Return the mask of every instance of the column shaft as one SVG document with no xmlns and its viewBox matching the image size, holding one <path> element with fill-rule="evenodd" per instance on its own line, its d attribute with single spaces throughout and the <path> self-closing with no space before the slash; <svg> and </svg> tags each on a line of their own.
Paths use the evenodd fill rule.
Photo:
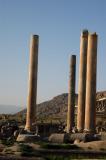
<svg viewBox="0 0 106 160">
<path fill-rule="evenodd" d="M 88 38 L 88 31 L 86 30 L 84 30 L 81 35 L 80 42 L 80 59 L 79 74 L 79 78 L 78 93 L 78 107 L 77 122 L 77 128 L 79 132 L 82 132 L 84 128 L 85 114 L 85 106 L 86 90 L 86 74 L 87 58 L 87 54 Z"/>
<path fill-rule="evenodd" d="M 87 79 L 86 84 L 87 82 L 86 87 L 86 101 L 85 118 L 85 131 L 88 132 L 94 132 L 95 130 L 95 126 L 96 110 L 96 74 L 97 58 L 97 37 L 96 33 L 92 34 L 89 34 L 88 38 L 88 42 L 87 59 Z"/>
<path fill-rule="evenodd" d="M 38 37 L 37 35 L 33 35 L 31 40 L 30 49 L 30 55 L 29 70 L 29 84 L 28 93 L 27 106 L 27 110 L 26 125 L 25 129 L 28 130 L 30 130 L 31 132 L 32 128 L 32 123 L 36 122 L 35 121 L 36 111 L 36 106 L 37 90 L 37 77 L 38 61 Z"/>
<path fill-rule="evenodd" d="M 76 70 L 76 56 L 74 55 L 72 55 L 70 61 L 70 70 L 69 81 L 69 85 L 68 100 L 68 105 L 67 120 L 67 133 L 70 133 L 72 131 L 72 127 L 76 126 L 75 125 L 74 118 L 75 114 L 74 116 L 75 102 L 75 80 L 76 76 L 75 78 Z"/>
</svg>

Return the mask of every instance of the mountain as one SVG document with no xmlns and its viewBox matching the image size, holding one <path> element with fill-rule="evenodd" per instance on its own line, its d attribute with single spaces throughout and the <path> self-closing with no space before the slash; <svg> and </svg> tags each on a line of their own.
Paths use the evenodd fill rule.
<svg viewBox="0 0 106 160">
<path fill-rule="evenodd" d="M 37 119 L 43 121 L 41 120 L 45 120 L 45 119 L 49 121 L 49 122 L 54 119 L 54 120 L 58 120 L 57 119 L 61 121 L 62 120 L 65 118 L 67 110 L 67 106 L 68 94 L 66 93 L 59 95 L 48 101 L 38 104 L 36 110 L 37 115 Z M 21 111 L 16 114 L 17 116 L 21 115 L 25 115 L 26 113 L 26 109 L 25 109 Z M 77 104 L 77 99 L 78 95 L 76 95 L 76 102 Z"/>
<path fill-rule="evenodd" d="M 45 120 L 45 119 L 50 122 L 51 121 L 55 120 L 58 121 L 56 120 L 60 121 L 64 121 L 66 118 L 67 110 L 68 94 L 66 93 L 59 95 L 48 101 L 41 103 L 37 105 L 37 119 L 41 121 L 41 120 Z M 106 97 L 106 91 L 101 91 L 103 92 L 97 92 L 96 100 L 97 98 L 97 100 L 102 98 Z M 16 114 L 17 115 L 25 115 L 26 113 L 26 109 L 25 109 L 21 111 Z M 76 105 L 77 107 L 78 98 L 78 94 L 76 94 Z"/>
</svg>

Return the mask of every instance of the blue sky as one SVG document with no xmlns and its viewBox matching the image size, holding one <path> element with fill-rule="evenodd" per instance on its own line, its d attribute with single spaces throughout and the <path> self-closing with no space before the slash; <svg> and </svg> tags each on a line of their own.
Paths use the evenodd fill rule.
<svg viewBox="0 0 106 160">
<path fill-rule="evenodd" d="M 76 93 L 78 89 L 78 80 L 79 58 L 80 34 L 82 30 L 86 28 L 91 32 L 97 32 L 98 36 L 98 55 L 97 78 L 97 90 L 106 90 L 106 25 L 106 0 L 0 0 L 0 104 L 9 104 L 25 106 L 27 97 L 28 75 L 29 51 L 29 46 L 30 38 L 32 34 L 38 34 L 40 38 L 39 41 L 39 55 L 38 78 L 38 94 L 37 99 L 38 103 L 49 99 L 59 94 L 68 92 L 69 61 L 69 57 L 72 53 L 77 55 L 76 89 Z"/>
</svg>

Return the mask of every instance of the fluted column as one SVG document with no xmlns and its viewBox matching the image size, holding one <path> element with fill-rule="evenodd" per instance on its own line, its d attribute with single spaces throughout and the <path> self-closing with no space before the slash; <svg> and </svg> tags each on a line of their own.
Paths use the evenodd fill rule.
<svg viewBox="0 0 106 160">
<path fill-rule="evenodd" d="M 80 58 L 79 73 L 79 77 L 78 92 L 78 107 L 77 122 L 77 128 L 79 132 L 82 132 L 84 128 L 85 116 L 85 106 L 86 90 L 86 76 L 87 60 L 87 54 L 88 38 L 88 32 L 87 30 L 83 30 L 82 34 L 81 32 L 80 45 Z"/>
<path fill-rule="evenodd" d="M 29 70 L 29 85 L 28 92 L 27 107 L 27 111 L 26 124 L 25 129 L 31 131 L 32 129 L 32 125 L 35 121 L 36 111 L 36 106 L 37 90 L 37 77 L 38 61 L 38 39 L 39 39 L 38 35 L 33 35 L 31 39 L 30 50 L 30 55 Z"/>
<path fill-rule="evenodd" d="M 74 119 L 75 115 L 74 116 L 75 104 L 75 80 L 76 76 L 75 78 L 76 70 L 76 56 L 74 55 L 72 55 L 70 61 L 70 71 L 69 80 L 69 84 L 68 89 L 69 87 L 68 98 L 68 105 L 67 120 L 67 133 L 70 133 L 72 131 L 72 127 L 76 126 L 75 125 Z"/>
<path fill-rule="evenodd" d="M 95 132 L 95 127 L 96 111 L 96 76 L 97 60 L 97 34 L 95 33 L 91 34 L 89 34 L 88 38 L 88 42 L 87 59 L 87 73 L 86 90 L 86 101 L 85 118 L 85 129 L 83 129 L 87 132 Z"/>
</svg>

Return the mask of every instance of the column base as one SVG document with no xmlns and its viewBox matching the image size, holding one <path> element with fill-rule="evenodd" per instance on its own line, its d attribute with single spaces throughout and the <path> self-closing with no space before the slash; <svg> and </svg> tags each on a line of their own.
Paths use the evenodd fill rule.
<svg viewBox="0 0 106 160">
<path fill-rule="evenodd" d="M 26 131 L 31 132 L 32 131 L 32 127 L 31 126 L 27 126 L 26 124 L 25 129 Z"/>
<path fill-rule="evenodd" d="M 82 129 L 77 129 L 78 131 L 78 133 L 83 133 L 85 131 Z"/>
<path fill-rule="evenodd" d="M 67 130 L 66 133 L 68 133 L 68 134 L 73 132 L 71 131 L 73 130 Z"/>
<path fill-rule="evenodd" d="M 31 132 L 36 132 L 36 124 L 34 123 L 31 125 L 27 124 L 29 125 L 26 124 L 25 129 L 26 131 Z"/>
<path fill-rule="evenodd" d="M 84 133 L 96 133 L 96 130 L 94 129 L 84 129 Z"/>
</svg>

